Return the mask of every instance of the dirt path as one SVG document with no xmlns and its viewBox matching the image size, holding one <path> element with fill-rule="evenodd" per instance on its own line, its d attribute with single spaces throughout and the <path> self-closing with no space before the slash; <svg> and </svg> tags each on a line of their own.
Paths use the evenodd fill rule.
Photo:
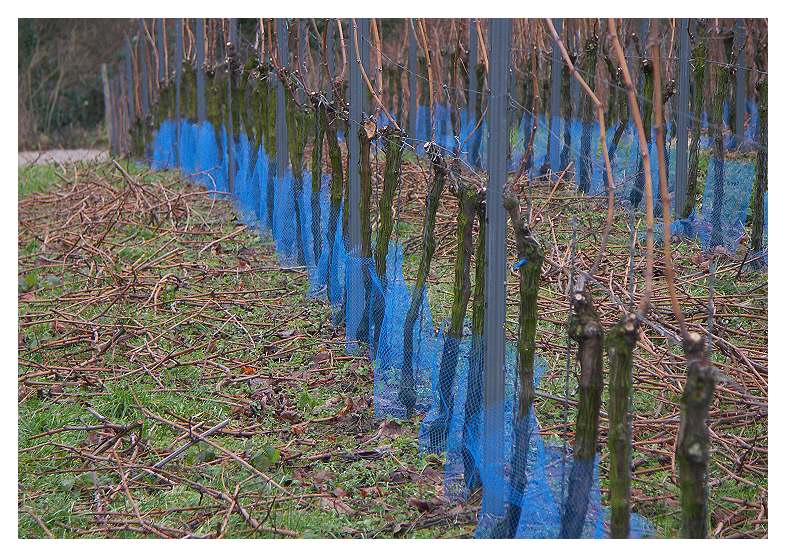
<svg viewBox="0 0 786 557">
<path fill-rule="evenodd" d="M 18 165 L 22 166 L 30 164 L 67 163 L 81 161 L 104 161 L 108 159 L 108 152 L 103 150 L 85 149 L 55 149 L 57 150 L 37 151 L 26 151 L 18 153 Z"/>
</svg>

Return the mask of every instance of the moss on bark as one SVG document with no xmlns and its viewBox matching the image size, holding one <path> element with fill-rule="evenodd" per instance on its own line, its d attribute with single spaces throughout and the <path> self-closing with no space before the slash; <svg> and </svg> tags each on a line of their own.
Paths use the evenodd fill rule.
<svg viewBox="0 0 786 557">
<path fill-rule="evenodd" d="M 691 57 L 693 66 L 693 83 L 691 105 L 691 111 L 694 115 L 691 125 L 691 136 L 689 148 L 689 156 L 685 204 L 681 216 L 686 219 L 694 211 L 701 193 L 701 189 L 698 180 L 699 158 L 699 148 L 701 136 L 701 116 L 703 109 L 705 66 L 707 53 L 706 36 L 706 26 L 703 20 L 698 20 Z"/>
<path fill-rule="evenodd" d="M 431 262 L 436 245 L 434 231 L 439 200 L 446 181 L 447 169 L 443 158 L 432 144 L 426 144 L 426 151 L 431 160 L 432 172 L 432 182 L 427 198 L 421 245 L 422 253 L 410 304 L 405 318 L 403 332 L 403 358 L 399 399 L 405 408 L 407 417 L 410 418 L 414 415 L 416 400 L 414 366 L 414 331 L 415 325 L 420 315 L 425 294 L 425 284 L 430 270 Z"/>
<path fill-rule="evenodd" d="M 709 407 L 714 393 L 716 372 L 706 355 L 705 342 L 701 336 L 693 333 L 682 341 L 687 361 L 687 377 L 680 403 L 681 411 L 676 453 L 680 490 L 680 501 L 682 510 L 680 532 L 681 538 L 705 538 L 707 534 L 708 515 L 707 510 L 707 472 L 709 460 L 709 431 L 706 423 L 709 413 Z"/>
<path fill-rule="evenodd" d="M 752 207 L 752 226 L 751 247 L 754 253 L 762 252 L 763 246 L 764 214 L 764 197 L 768 188 L 768 152 L 768 101 L 767 97 L 768 89 L 766 74 L 764 79 L 757 84 L 759 120 L 759 126 L 757 140 L 758 144 L 756 160 L 756 171 Z"/>
<path fill-rule="evenodd" d="M 630 403 L 632 384 L 633 353 L 638 335 L 639 321 L 635 313 L 628 313 L 609 330 L 606 340 L 609 363 L 609 428 L 607 442 L 609 453 L 609 504 L 611 512 L 610 527 L 612 538 L 627 538 L 630 530 L 630 503 L 632 436 L 630 421 Z"/>
</svg>

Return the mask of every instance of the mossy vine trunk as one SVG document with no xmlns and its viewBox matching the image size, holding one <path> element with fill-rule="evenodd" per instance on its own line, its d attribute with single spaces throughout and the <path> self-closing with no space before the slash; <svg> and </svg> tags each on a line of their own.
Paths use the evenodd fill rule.
<svg viewBox="0 0 786 557">
<path fill-rule="evenodd" d="M 359 147 L 359 178 L 360 194 L 359 205 L 360 227 L 360 269 L 362 280 L 364 305 L 356 333 L 356 339 L 368 345 L 370 340 L 372 297 L 371 262 L 372 252 L 371 199 L 372 195 L 370 150 L 372 141 L 376 136 L 376 126 L 373 120 L 369 119 L 358 127 Z"/>
<path fill-rule="evenodd" d="M 570 336 L 578 345 L 578 360 L 580 368 L 579 381 L 579 396 L 573 460 L 569 479 L 567 501 L 562 519 L 561 538 L 580 538 L 583 530 L 589 502 L 589 493 L 593 479 L 595 454 L 597 449 L 599 421 L 603 390 L 603 365 L 604 331 L 598 315 L 594 307 L 591 291 L 587 286 L 587 278 L 583 275 L 578 278 L 571 302 L 571 315 L 569 321 L 568 332 Z"/>
<path fill-rule="evenodd" d="M 422 247 L 422 253 L 413 290 L 410 304 L 405 317 L 403 331 L 403 357 L 399 398 L 409 419 L 414 415 L 416 403 L 416 395 L 414 351 L 414 334 L 415 326 L 422 312 L 422 307 L 425 296 L 425 290 L 432 259 L 436 245 L 434 231 L 438 206 L 446 180 L 447 170 L 442 157 L 431 144 L 426 144 L 426 151 L 430 158 L 432 169 L 432 180 L 426 203 L 426 209 L 421 243 Z"/>
<path fill-rule="evenodd" d="M 628 313 L 608 331 L 606 342 L 609 362 L 609 428 L 607 442 L 609 453 L 609 483 L 610 529 L 612 538 L 627 538 L 630 531 L 630 502 L 632 441 L 630 400 L 632 387 L 633 352 L 637 341 L 639 325 L 638 317 L 633 313 Z"/>
<path fill-rule="evenodd" d="M 330 179 L 330 201 L 327 236 L 328 245 L 327 280 L 328 298 L 334 310 L 338 310 L 341 303 L 341 299 L 339 279 L 334 269 L 336 262 L 336 248 L 335 243 L 340 231 L 339 222 L 345 185 L 342 156 L 337 134 L 339 123 L 339 115 L 332 104 L 327 112 L 326 135 L 331 174 Z M 334 315 L 334 322 L 340 320 L 340 315 L 337 311 Z"/>
<path fill-rule="evenodd" d="M 403 147 L 403 136 L 401 131 L 391 126 L 386 126 L 381 132 L 384 142 L 385 163 L 382 192 L 379 201 L 379 227 L 377 232 L 374 256 L 376 274 L 383 291 L 374 296 L 374 347 L 377 348 L 384 318 L 385 305 L 384 300 L 385 290 L 387 286 L 387 259 L 390 239 L 393 231 L 393 197 L 400 181 Z"/>
<path fill-rule="evenodd" d="M 479 192 L 477 204 L 478 236 L 475 263 L 475 284 L 472 304 L 471 349 L 470 353 L 467 389 L 465 404 L 465 418 L 462 433 L 462 444 L 461 451 L 465 486 L 468 492 L 476 491 L 481 485 L 479 464 L 475 459 L 472 451 L 478 447 L 480 431 L 480 412 L 482 405 L 483 341 L 485 314 L 485 211 L 483 192 Z"/>
<path fill-rule="evenodd" d="M 767 97 L 768 91 L 766 73 L 764 79 L 757 84 L 759 120 L 759 126 L 757 140 L 758 144 L 756 162 L 756 170 L 752 208 L 752 226 L 751 247 L 754 253 L 760 253 L 763 248 L 764 214 L 764 197 L 768 188 L 768 171 L 767 167 L 768 161 L 768 101 Z"/>
<path fill-rule="evenodd" d="M 681 517 L 680 534 L 681 538 L 705 538 L 707 534 L 708 515 L 707 510 L 707 475 L 710 445 L 709 438 L 709 430 L 706 424 L 715 387 L 716 371 L 707 357 L 704 338 L 694 333 L 682 340 L 687 362 L 687 376 L 680 405 L 680 426 L 678 434 L 676 456 L 680 489 Z"/>
<path fill-rule="evenodd" d="M 322 221 L 320 197 L 321 191 L 323 149 L 325 134 L 325 127 L 327 118 L 325 105 L 315 95 L 312 99 L 314 110 L 314 139 L 311 156 L 311 225 L 313 246 L 314 264 L 318 265 L 322 251 L 322 236 L 321 225 Z"/>
<path fill-rule="evenodd" d="M 514 265 L 514 269 L 519 271 L 519 305 L 517 353 L 517 365 L 518 403 L 513 425 L 513 445 L 511 459 L 510 494 L 506 513 L 494 527 L 493 538 L 514 538 L 521 514 L 521 500 L 527 488 L 527 462 L 531 443 L 533 419 L 532 413 L 535 396 L 535 357 L 539 286 L 544 258 L 544 251 L 531 229 L 523 221 L 518 199 L 507 194 L 502 200 L 513 227 L 518 261 Z"/>
<path fill-rule="evenodd" d="M 449 326 L 445 335 L 438 375 L 438 388 L 440 400 L 437 409 L 438 417 L 429 427 L 429 449 L 437 453 L 446 449 L 448 432 L 453 414 L 454 400 L 453 396 L 460 346 L 463 336 L 464 322 L 471 292 L 470 266 L 473 250 L 472 234 L 477 208 L 477 190 L 473 185 L 469 184 L 462 178 L 461 163 L 458 159 L 453 159 L 451 170 L 452 188 L 458 199 L 458 210 L 456 230 L 457 247 L 454 268 L 453 299 L 451 309 Z"/>
<path fill-rule="evenodd" d="M 689 148 L 689 157 L 685 203 L 682 214 L 683 219 L 689 217 L 696 207 L 700 193 L 700 189 L 698 181 L 699 159 L 699 149 L 701 137 L 701 124 L 703 107 L 705 66 L 707 50 L 705 38 L 706 34 L 706 24 L 700 19 L 697 25 L 695 41 L 691 54 L 694 78 L 692 92 L 691 111 L 693 115 L 691 126 L 691 136 Z"/>
</svg>

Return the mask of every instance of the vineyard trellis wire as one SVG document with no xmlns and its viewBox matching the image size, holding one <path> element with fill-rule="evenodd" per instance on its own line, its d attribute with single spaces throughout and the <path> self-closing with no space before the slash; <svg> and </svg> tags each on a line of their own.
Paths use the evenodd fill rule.
<svg viewBox="0 0 786 557">
<path fill-rule="evenodd" d="M 409 59 L 407 67 L 389 58 L 372 40 L 368 19 L 311 29 L 299 22 L 276 20 L 276 47 L 268 31 L 268 60 L 259 62 L 252 48 L 242 66 L 237 19 L 224 24 L 227 40 L 224 64 L 206 60 L 204 20 L 198 20 L 194 69 L 183 53 L 183 21 L 174 25 L 174 85 L 162 69 L 167 32 L 164 22 L 158 21 L 158 83 L 146 69 L 146 39 L 126 42 L 125 68 L 110 80 L 113 150 L 149 160 L 154 168 L 177 168 L 218 195 L 230 194 L 245 222 L 273 238 L 282 265 L 308 268 L 313 295 L 330 301 L 334 322 L 344 324 L 348 351 L 367 350 L 374 366 L 374 396 L 376 417 L 426 415 L 421 428 L 421 449 L 446 453 L 445 480 L 447 493 L 461 499 L 482 485 L 484 499 L 477 537 L 602 537 L 608 534 L 608 512 L 601 503 L 598 463 L 594 445 L 589 455 L 577 456 L 564 440 L 557 444 L 541 436 L 535 413 L 522 398 L 523 381 L 532 381 L 531 391 L 545 372 L 546 362 L 505 339 L 505 240 L 508 215 L 514 225 L 519 259 L 511 269 L 521 277 L 533 277 L 536 291 L 543 256 L 536 235 L 523 222 L 506 186 L 508 171 L 520 167 L 530 182 L 544 175 L 558 183 L 566 175 L 588 177 L 587 195 L 599 193 L 609 186 L 602 174 L 598 122 L 573 117 L 580 95 L 570 87 L 557 46 L 552 46 L 549 109 L 540 114 L 509 93 L 510 20 L 492 20 L 485 42 L 478 20 L 470 22 L 468 87 L 440 84 L 447 102 L 435 102 L 426 28 L 408 23 Z M 403 149 L 430 168 L 420 259 L 414 288 L 404 280 L 405 249 L 397 232 L 382 251 L 372 242 L 370 146 L 383 150 L 386 174 L 377 212 L 390 222 L 393 196 L 401 196 L 400 176 L 387 175 L 391 160 L 400 160 Z M 755 165 L 745 160 L 715 159 L 708 165 L 702 212 L 673 222 L 671 235 L 698 236 L 707 250 L 736 249 L 753 189 Z M 456 276 L 467 280 L 454 293 L 455 322 L 435 330 L 426 288 L 435 247 L 434 222 L 445 188 L 459 200 L 459 242 L 465 258 L 456 262 Z M 632 122 L 618 114 L 609 120 L 614 183 L 622 187 L 616 193 L 634 208 L 641 202 L 644 169 Z M 381 105 L 404 97 L 404 86 L 387 97 L 370 84 L 369 56 L 372 49 L 406 72 L 409 91 L 409 136 L 395 134 L 401 115 Z M 666 132 L 685 147 L 689 122 L 702 117 L 687 111 L 683 76 L 679 109 L 671 107 Z M 751 140 L 726 146 L 767 152 L 752 109 L 749 131 L 742 131 L 737 111 L 736 133 Z M 666 151 L 667 192 L 684 186 L 686 160 L 670 161 Z M 338 30 L 343 74 L 348 65 L 348 104 L 335 68 L 334 35 Z M 630 516 L 630 536 L 652 536 L 652 527 L 645 518 Z M 475 274 L 471 324 L 464 323 L 469 294 L 469 264 L 474 250 Z M 316 130 L 310 171 L 302 168 L 311 128 Z M 612 91 L 624 89 L 613 79 L 586 75 Z M 726 115 L 708 125 L 707 136 L 722 134 Z M 418 81 L 428 84 L 428 105 L 417 103 Z M 307 62 L 313 43 L 328 70 Z M 653 176 L 650 203 L 659 205 L 660 178 Z M 331 173 L 322 172 L 323 136 L 328 146 Z M 654 175 L 658 168 L 656 146 L 647 140 Z M 325 76 L 332 86 L 323 91 L 308 88 Z M 654 103 L 647 92 L 634 92 L 642 107 Z M 427 76 L 411 67 L 421 64 L 417 51 L 424 50 Z M 522 119 L 509 126 L 509 114 L 520 110 Z M 346 143 L 347 162 L 345 177 L 340 143 Z M 369 95 L 382 110 L 373 119 Z M 681 70 L 689 63 L 680 44 Z M 256 42 L 264 52 L 264 38 L 258 29 Z M 472 247 L 472 234 L 477 220 L 477 246 Z M 766 260 L 766 249 L 749 260 Z M 468 97 L 466 107 L 456 106 L 462 96 Z M 571 374 L 564 380 L 566 402 Z M 400 211 L 396 211 L 395 230 L 399 230 Z M 521 316 L 519 336 L 528 322 Z M 546 64 L 545 52 L 534 52 Z"/>
</svg>

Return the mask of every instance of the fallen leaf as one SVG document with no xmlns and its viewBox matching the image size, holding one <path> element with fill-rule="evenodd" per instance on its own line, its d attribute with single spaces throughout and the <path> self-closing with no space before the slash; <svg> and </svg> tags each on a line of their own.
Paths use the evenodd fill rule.
<svg viewBox="0 0 786 557">
<path fill-rule="evenodd" d="M 402 428 L 401 424 L 391 420 L 385 419 L 380 425 L 378 429 L 377 436 L 379 438 L 383 438 L 392 437 L 400 435 Z"/>
<path fill-rule="evenodd" d="M 331 509 L 341 514 L 345 514 L 349 515 L 354 514 L 354 510 L 348 505 L 339 499 L 324 497 L 320 499 L 322 507 L 326 509 Z"/>
<path fill-rule="evenodd" d="M 438 507 L 442 506 L 449 501 L 446 498 L 437 496 L 430 499 L 429 500 L 419 499 L 415 497 L 410 497 L 407 501 L 410 505 L 418 509 L 419 511 L 424 513 L 429 512 Z"/>
<path fill-rule="evenodd" d="M 351 398 L 347 397 L 345 400 L 345 404 L 343 408 L 338 412 L 337 417 L 341 417 L 344 416 L 352 411 L 354 407 L 353 403 Z"/>
<path fill-rule="evenodd" d="M 283 410 L 278 413 L 278 417 L 293 423 L 300 422 L 300 417 L 295 413 L 288 410 Z"/>
<path fill-rule="evenodd" d="M 426 467 L 420 474 L 420 481 L 427 483 L 432 484 L 442 478 L 443 473 L 439 470 L 431 467 Z"/>
<path fill-rule="evenodd" d="M 416 508 L 421 512 L 426 513 L 433 509 L 435 505 L 430 501 L 419 499 L 414 497 L 410 497 L 407 501 L 408 504 Z"/>
<path fill-rule="evenodd" d="M 331 353 L 328 351 L 321 351 L 317 353 L 312 357 L 312 362 L 315 364 L 320 364 L 331 359 Z"/>
<path fill-rule="evenodd" d="M 381 490 L 379 486 L 371 486 L 369 487 L 359 488 L 358 492 L 361 497 L 382 497 L 383 495 Z"/>
<path fill-rule="evenodd" d="M 333 473 L 329 470 L 325 469 L 320 469 L 313 472 L 310 477 L 312 482 L 315 486 L 325 485 L 334 477 Z"/>
</svg>

